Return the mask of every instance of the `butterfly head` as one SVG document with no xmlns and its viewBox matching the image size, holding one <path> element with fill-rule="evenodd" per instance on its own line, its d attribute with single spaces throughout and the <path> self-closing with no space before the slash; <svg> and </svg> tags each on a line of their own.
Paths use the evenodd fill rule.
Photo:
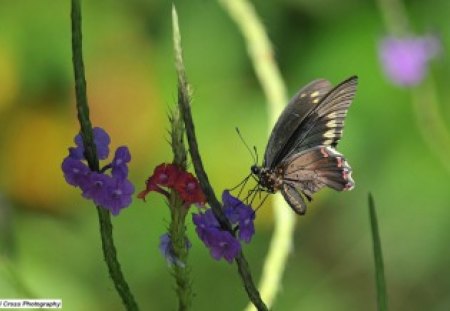
<svg viewBox="0 0 450 311">
<path fill-rule="evenodd" d="M 251 172 L 256 175 L 259 176 L 261 172 L 261 167 L 259 167 L 256 165 L 252 165 L 251 168 Z"/>
</svg>

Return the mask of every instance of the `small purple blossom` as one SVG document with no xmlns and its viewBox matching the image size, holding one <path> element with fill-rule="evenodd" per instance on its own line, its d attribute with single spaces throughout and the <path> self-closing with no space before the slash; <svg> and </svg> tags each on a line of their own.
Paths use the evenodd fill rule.
<svg viewBox="0 0 450 311">
<path fill-rule="evenodd" d="M 254 224 L 255 214 L 255 213 L 252 208 L 247 205 L 243 205 L 245 206 L 240 210 L 239 229 L 238 235 L 239 239 L 246 242 L 247 243 L 249 243 L 255 232 Z"/>
<path fill-rule="evenodd" d="M 101 205 L 106 208 L 110 210 L 113 215 L 117 215 L 120 211 L 122 209 L 126 207 L 131 204 L 132 199 L 132 195 L 134 192 L 134 187 L 132 183 L 126 179 L 121 180 L 121 179 L 112 178 L 112 182 L 108 184 L 107 191 L 106 195 Z"/>
<path fill-rule="evenodd" d="M 241 249 L 239 241 L 229 232 L 223 230 L 220 226 L 211 209 L 207 209 L 204 213 L 193 214 L 193 221 L 196 227 L 196 231 L 199 237 L 210 250 L 212 257 L 218 260 L 223 257 L 230 262 L 238 255 Z M 224 213 L 236 231 L 239 239 L 248 243 L 251 239 L 255 232 L 254 225 L 255 214 L 251 206 L 245 204 L 237 198 L 231 195 L 226 189 L 222 194 L 223 208 Z"/>
<path fill-rule="evenodd" d="M 224 190 L 222 196 L 222 201 L 224 205 L 224 210 L 225 214 L 232 224 L 238 224 L 238 235 L 239 239 L 249 243 L 251 239 L 255 232 L 254 225 L 255 213 L 250 205 L 245 204 L 237 198 L 231 195 L 228 190 Z"/>
<path fill-rule="evenodd" d="M 92 172 L 89 177 L 86 183 L 82 188 L 83 192 L 83 196 L 88 199 L 92 199 L 97 205 L 102 205 L 106 202 L 107 192 L 108 187 L 110 187 L 113 182 L 112 177 L 107 175 L 95 172 Z"/>
<path fill-rule="evenodd" d="M 97 155 L 100 160 L 103 160 L 107 158 L 109 154 L 109 150 L 110 138 L 106 131 L 96 126 L 93 130 L 94 142 L 96 146 Z M 76 148 L 72 148 L 73 150 L 69 149 L 71 155 L 78 156 L 81 154 L 84 159 L 84 147 L 82 138 L 81 133 L 75 136 L 74 142 L 77 146 Z"/>
<path fill-rule="evenodd" d="M 196 230 L 197 234 L 207 247 L 210 247 L 211 243 L 210 244 L 211 230 L 214 229 L 219 229 L 220 226 L 217 220 L 213 214 L 211 209 L 207 209 L 204 213 L 194 214 L 192 215 L 194 224 L 196 225 Z"/>
<path fill-rule="evenodd" d="M 406 37 L 402 38 L 394 37 L 387 37 L 380 42 L 379 48 L 379 52 L 383 67 L 386 74 L 393 83 L 402 86 L 413 86 L 419 84 L 423 79 L 427 71 L 429 61 L 439 53 L 440 49 L 440 42 L 436 37 L 430 36 L 425 36 L 421 37 Z"/>
<path fill-rule="evenodd" d="M 223 231 L 218 229 L 212 228 L 209 235 L 209 239 L 210 247 L 209 245 L 211 255 L 214 259 L 219 260 L 223 257 L 229 262 L 231 263 L 236 256 L 240 253 L 241 249 L 240 243 L 227 231 Z"/>
<path fill-rule="evenodd" d="M 80 160 L 84 160 L 84 148 L 80 147 L 70 147 L 69 150 L 69 157 L 73 159 Z"/>
<path fill-rule="evenodd" d="M 121 146 L 116 150 L 114 158 L 111 164 L 112 170 L 112 175 L 117 178 L 122 179 L 123 179 L 127 178 L 128 174 L 128 168 L 127 163 L 130 162 L 131 158 L 130 152 L 126 146 Z"/>
<path fill-rule="evenodd" d="M 166 261 L 169 266 L 176 265 L 183 268 L 185 267 L 185 263 L 183 262 L 178 258 L 177 257 L 174 252 L 170 235 L 167 232 L 160 237 L 160 240 L 159 249 L 162 255 L 166 260 Z M 190 249 L 192 245 L 188 239 L 186 237 L 186 249 Z"/>
<path fill-rule="evenodd" d="M 81 160 L 74 159 L 70 157 L 66 157 L 63 161 L 61 167 L 63 171 L 65 179 L 67 183 L 73 186 L 80 187 L 87 181 L 90 170 L 87 165 L 80 161 Z"/>
<path fill-rule="evenodd" d="M 134 187 L 131 182 L 127 179 L 128 171 L 127 163 L 132 159 L 127 146 L 122 146 L 117 149 L 112 163 L 107 165 L 99 172 L 91 171 L 89 167 L 85 164 L 84 149 L 83 143 L 80 133 L 74 139 L 77 147 L 69 147 L 69 156 L 64 159 L 61 166 L 66 180 L 69 184 L 81 188 L 83 197 L 93 200 L 96 204 L 111 211 L 112 215 L 117 215 L 122 209 L 130 205 L 134 191 Z M 102 129 L 97 127 L 93 129 L 94 140 L 99 159 L 107 159 L 109 152 L 109 146 L 110 140 L 109 135 Z M 112 167 L 112 176 L 104 174 L 105 172 Z"/>
</svg>

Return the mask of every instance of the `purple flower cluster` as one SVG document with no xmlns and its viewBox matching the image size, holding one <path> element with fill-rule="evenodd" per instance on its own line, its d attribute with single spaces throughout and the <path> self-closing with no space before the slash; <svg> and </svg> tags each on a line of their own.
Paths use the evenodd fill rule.
<svg viewBox="0 0 450 311">
<path fill-rule="evenodd" d="M 107 209 L 114 215 L 117 215 L 121 209 L 127 207 L 131 202 L 131 197 L 134 192 L 134 187 L 131 182 L 127 179 L 128 173 L 128 168 L 127 163 L 131 161 L 131 156 L 127 147 L 123 146 L 117 148 L 114 158 L 111 163 L 107 165 L 99 172 L 91 171 L 85 162 L 84 149 L 82 138 L 79 133 L 74 140 L 76 147 L 69 147 L 69 155 L 62 161 L 62 170 L 67 183 L 81 189 L 83 197 L 93 200 L 95 204 Z M 109 150 L 110 136 L 101 128 L 97 127 L 93 129 L 94 141 L 99 159 L 103 160 L 107 158 L 109 154 Z M 103 174 L 109 169 L 111 169 L 111 175 Z"/>
<path fill-rule="evenodd" d="M 220 226 L 211 209 L 207 209 L 205 213 L 193 214 L 193 221 L 196 226 L 196 231 L 199 237 L 210 250 L 211 255 L 214 259 L 219 260 L 223 257 L 230 263 L 241 251 L 241 246 L 238 239 L 247 243 L 249 243 L 255 232 L 254 224 L 255 214 L 251 206 L 245 204 L 237 198 L 231 195 L 226 189 L 222 194 L 223 208 L 224 213 L 230 222 L 234 227 L 234 231 L 237 232 L 237 238 L 233 236 L 230 232 L 223 230 Z"/>
<path fill-rule="evenodd" d="M 166 261 L 169 266 L 176 265 L 182 268 L 186 267 L 185 266 L 185 263 L 180 260 L 175 254 L 173 249 L 172 242 L 170 235 L 167 232 L 160 237 L 160 240 L 159 249 L 162 255 L 166 260 Z M 190 249 L 192 245 L 188 239 L 186 237 L 186 243 L 185 245 L 186 249 Z"/>
<path fill-rule="evenodd" d="M 406 37 L 402 38 L 392 37 L 387 37 L 380 42 L 379 48 L 379 52 L 383 67 L 386 74 L 393 83 L 402 86 L 413 86 L 418 84 L 422 81 L 426 74 L 429 61 L 439 53 L 440 49 L 440 43 L 437 38 L 430 36 L 425 36 L 421 37 Z"/>
</svg>

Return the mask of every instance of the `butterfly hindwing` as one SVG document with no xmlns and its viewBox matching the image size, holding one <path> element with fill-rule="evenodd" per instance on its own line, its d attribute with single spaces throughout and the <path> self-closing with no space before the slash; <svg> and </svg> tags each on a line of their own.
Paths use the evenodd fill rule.
<svg viewBox="0 0 450 311">
<path fill-rule="evenodd" d="M 304 151 L 293 156 L 286 160 L 283 164 L 284 170 L 283 183 L 301 191 L 306 197 L 310 199 L 314 193 L 318 191 L 325 186 L 327 186 L 338 191 L 350 190 L 354 187 L 354 182 L 351 176 L 351 168 L 343 156 L 331 147 L 320 145 Z"/>
<path fill-rule="evenodd" d="M 266 148 L 263 166 L 266 167 L 273 167 L 282 161 L 282 150 L 286 145 L 296 130 L 308 114 L 314 109 L 317 104 L 312 101 L 316 100 L 318 101 L 332 89 L 332 85 L 327 80 L 319 79 L 310 83 L 301 89 L 290 101 L 278 119 L 278 120 L 273 129 Z"/>
</svg>

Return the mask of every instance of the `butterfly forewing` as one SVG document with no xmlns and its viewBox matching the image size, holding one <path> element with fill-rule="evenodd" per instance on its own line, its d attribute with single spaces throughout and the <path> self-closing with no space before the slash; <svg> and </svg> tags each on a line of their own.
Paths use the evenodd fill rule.
<svg viewBox="0 0 450 311">
<path fill-rule="evenodd" d="M 337 86 L 324 96 L 318 104 L 303 121 L 295 132 L 292 142 L 288 143 L 282 153 L 287 157 L 303 150 L 319 145 L 325 145 L 335 147 L 342 136 L 345 118 L 349 107 L 355 95 L 357 83 L 357 77 L 351 77 Z"/>
<path fill-rule="evenodd" d="M 266 148 L 263 166 L 266 167 L 274 167 L 282 160 L 283 156 L 282 151 L 285 147 L 305 118 L 317 105 L 314 101 L 318 101 L 332 89 L 332 85 L 327 80 L 319 79 L 321 80 L 316 80 L 303 87 L 290 101 L 280 116 L 273 129 Z"/>
</svg>

